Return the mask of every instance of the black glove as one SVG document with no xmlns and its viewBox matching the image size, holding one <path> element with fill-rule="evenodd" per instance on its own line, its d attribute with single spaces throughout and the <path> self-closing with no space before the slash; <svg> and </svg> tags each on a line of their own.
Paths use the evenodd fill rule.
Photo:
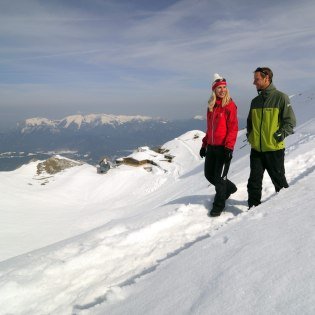
<svg viewBox="0 0 315 315">
<path fill-rule="evenodd" d="M 233 155 L 233 150 L 230 149 L 226 147 L 224 149 L 224 161 L 227 162 L 228 162 L 232 159 Z"/>
<path fill-rule="evenodd" d="M 200 150 L 200 157 L 202 158 L 206 156 L 206 147 L 202 147 Z"/>
<path fill-rule="evenodd" d="M 279 142 L 283 141 L 285 137 L 283 132 L 280 130 L 279 130 L 275 132 L 273 136 L 277 142 Z"/>
</svg>

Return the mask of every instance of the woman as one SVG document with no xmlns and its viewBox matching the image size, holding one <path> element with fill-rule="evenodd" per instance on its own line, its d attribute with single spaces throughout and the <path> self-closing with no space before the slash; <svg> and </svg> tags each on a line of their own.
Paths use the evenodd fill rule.
<svg viewBox="0 0 315 315">
<path fill-rule="evenodd" d="M 207 118 L 207 130 L 206 135 L 202 141 L 202 147 L 200 151 L 200 156 L 205 158 L 205 176 L 209 182 L 215 186 L 216 192 L 212 208 L 207 215 L 214 216 L 220 216 L 225 206 L 225 202 L 231 194 L 235 193 L 237 189 L 234 183 L 227 179 L 227 175 L 232 157 L 233 151 L 237 136 L 238 129 L 237 108 L 230 96 L 227 86 L 226 80 L 218 74 L 214 74 L 214 81 L 212 85 L 212 95 L 208 103 Z"/>
</svg>

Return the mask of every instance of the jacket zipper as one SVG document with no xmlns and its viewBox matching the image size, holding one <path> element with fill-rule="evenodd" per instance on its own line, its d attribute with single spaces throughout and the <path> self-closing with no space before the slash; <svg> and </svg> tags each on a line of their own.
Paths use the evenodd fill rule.
<svg viewBox="0 0 315 315">
<path fill-rule="evenodd" d="M 214 145 L 214 120 L 216 107 L 214 106 L 213 110 L 212 121 L 212 145 Z"/>
<path fill-rule="evenodd" d="M 262 129 L 264 114 L 264 105 L 265 107 L 264 98 L 263 100 L 262 113 L 261 117 L 260 132 L 260 152 L 264 152 L 262 150 Z"/>
</svg>

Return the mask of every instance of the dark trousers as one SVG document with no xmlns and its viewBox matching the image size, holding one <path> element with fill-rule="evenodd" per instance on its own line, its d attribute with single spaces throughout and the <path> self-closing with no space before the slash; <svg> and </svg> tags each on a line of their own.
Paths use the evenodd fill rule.
<svg viewBox="0 0 315 315">
<path fill-rule="evenodd" d="M 230 161 L 225 163 L 224 158 L 224 146 L 208 146 L 207 149 L 205 161 L 205 166 L 204 170 L 205 176 L 209 182 L 215 186 L 216 193 L 213 204 L 213 209 L 221 211 L 224 209 L 226 199 L 230 194 L 236 190 L 235 184 L 228 180 L 226 175 L 227 175 L 230 164 Z M 225 171 L 225 174 L 222 172 Z"/>
<path fill-rule="evenodd" d="M 250 155 L 250 176 L 248 182 L 247 188 L 248 192 L 248 206 L 256 206 L 261 203 L 262 188 L 262 184 L 263 176 L 266 169 L 270 177 L 277 193 L 280 189 L 289 187 L 285 176 L 284 159 L 284 149 L 275 151 L 263 152 L 259 152 L 252 149 Z"/>
</svg>

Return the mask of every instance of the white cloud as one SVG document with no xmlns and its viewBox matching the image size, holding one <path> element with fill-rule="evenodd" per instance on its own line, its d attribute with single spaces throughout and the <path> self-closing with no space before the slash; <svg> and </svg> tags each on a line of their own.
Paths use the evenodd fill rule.
<svg viewBox="0 0 315 315">
<path fill-rule="evenodd" d="M 0 50 L 2 74 L 2 82 L 13 84 L 12 89 L 22 84 L 51 84 L 51 88 L 47 90 L 47 97 L 52 100 L 56 95 L 48 92 L 71 86 L 73 98 L 71 103 L 76 103 L 75 91 L 82 96 L 82 87 L 85 82 L 87 96 L 92 94 L 93 86 L 103 86 L 111 90 L 110 97 L 118 101 L 121 88 L 132 88 L 140 110 L 148 106 L 146 99 L 140 95 L 145 90 L 153 90 L 167 96 L 175 103 L 184 103 L 196 96 L 196 90 L 202 94 L 201 99 L 209 93 L 208 88 L 213 72 L 220 72 L 227 77 L 236 96 L 245 102 L 253 95 L 252 70 L 259 65 L 267 65 L 274 69 L 275 75 L 288 94 L 293 87 L 298 87 L 301 79 L 308 78 L 308 85 L 315 85 L 314 76 L 314 65 L 311 55 L 315 47 L 315 23 L 313 15 L 315 4 L 307 0 L 298 3 L 291 1 L 273 3 L 266 1 L 263 6 L 258 6 L 255 1 L 226 1 L 186 0 L 174 2 L 169 6 L 159 10 L 137 9 L 122 2 L 108 2 L 90 1 L 86 7 L 72 6 L 56 0 L 45 4 L 33 0 L 18 7 L 19 1 L 5 1 L 0 4 L 0 8 L 2 44 Z M 24 103 L 38 98 L 38 94 L 31 97 L 35 90 L 30 89 L 29 98 L 24 98 Z M 177 98 L 167 87 L 172 87 L 178 91 Z M 99 100 L 94 97 L 95 104 L 101 103 L 101 93 L 97 93 Z M 64 101 L 69 102 L 71 97 L 59 92 L 64 96 Z M 15 97 L 5 100 L 13 105 Z"/>
</svg>

